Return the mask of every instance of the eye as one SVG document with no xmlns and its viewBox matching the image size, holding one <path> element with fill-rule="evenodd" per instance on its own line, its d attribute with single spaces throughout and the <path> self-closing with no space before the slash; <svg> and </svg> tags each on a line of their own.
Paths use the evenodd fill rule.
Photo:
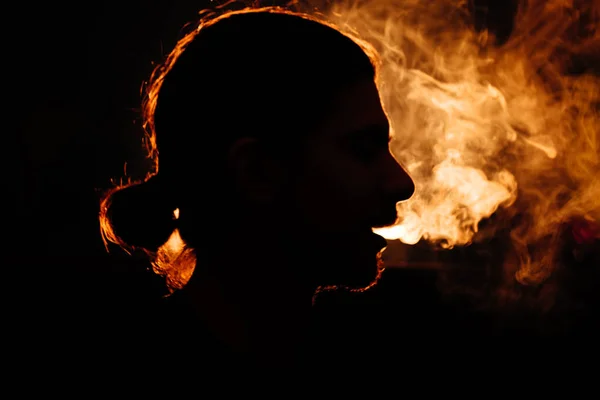
<svg viewBox="0 0 600 400">
<path fill-rule="evenodd" d="M 371 163 L 380 155 L 384 152 L 389 151 L 389 142 L 390 138 L 388 129 L 376 128 L 371 127 L 366 129 L 359 130 L 346 135 L 343 142 L 344 146 L 352 156 L 356 157 L 360 161 L 366 163 Z"/>
</svg>

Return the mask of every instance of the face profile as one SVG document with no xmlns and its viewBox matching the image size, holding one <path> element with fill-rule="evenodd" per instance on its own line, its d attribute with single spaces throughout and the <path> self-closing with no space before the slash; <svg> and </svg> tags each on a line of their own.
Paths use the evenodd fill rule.
<svg viewBox="0 0 600 400">
<path fill-rule="evenodd" d="M 394 224 L 396 217 L 395 204 L 399 201 L 409 198 L 414 190 L 413 182 L 393 158 L 389 150 L 390 132 L 388 120 L 382 108 L 375 83 L 366 79 L 342 90 L 328 117 L 319 127 L 311 139 L 304 162 L 305 170 L 304 181 L 298 183 L 301 191 L 298 195 L 299 203 L 310 206 L 311 212 L 304 216 L 305 221 L 312 221 L 320 231 L 342 234 L 370 230 L 370 228 Z"/>
<path fill-rule="evenodd" d="M 151 254 L 176 228 L 187 248 L 193 250 L 197 261 L 190 281 L 170 297 L 194 311 L 181 319 L 197 321 L 193 325 L 230 349 L 241 349 L 265 358 L 288 353 L 304 331 L 314 291 L 324 285 L 366 286 L 376 278 L 378 253 L 386 244 L 371 229 L 395 223 L 397 202 L 410 198 L 415 188 L 412 180 L 389 152 L 390 128 L 376 85 L 377 69 L 373 51 L 326 23 L 275 8 L 229 13 L 200 24 L 197 29 L 183 38 L 164 64 L 158 68 L 148 86 L 145 105 L 147 128 L 158 155 L 158 172 L 145 182 L 111 193 L 107 219 L 118 244 L 147 248 Z M 171 217 L 174 209 L 180 212 L 178 220 Z"/>
</svg>

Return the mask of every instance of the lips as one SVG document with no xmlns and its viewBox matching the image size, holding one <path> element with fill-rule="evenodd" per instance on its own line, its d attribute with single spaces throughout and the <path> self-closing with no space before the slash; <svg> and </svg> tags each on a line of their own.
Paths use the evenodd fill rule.
<svg viewBox="0 0 600 400">
<path fill-rule="evenodd" d="M 386 202 L 385 205 L 378 207 L 377 210 L 378 214 L 374 216 L 371 226 L 374 227 L 379 228 L 388 226 L 393 225 L 397 222 L 398 218 L 396 206 L 397 202 Z"/>
</svg>

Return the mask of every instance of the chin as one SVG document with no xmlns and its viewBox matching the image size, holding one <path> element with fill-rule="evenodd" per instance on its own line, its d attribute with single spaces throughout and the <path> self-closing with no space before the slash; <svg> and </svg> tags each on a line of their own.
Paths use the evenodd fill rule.
<svg viewBox="0 0 600 400">
<path fill-rule="evenodd" d="M 385 247 L 387 243 L 384 238 L 369 230 L 362 236 L 359 242 L 352 243 L 351 245 L 341 247 L 336 253 L 331 255 L 330 261 L 327 274 L 329 283 L 335 286 L 340 286 L 359 289 L 369 286 L 377 279 L 379 274 L 378 253 Z"/>
<path fill-rule="evenodd" d="M 355 291 L 360 291 L 371 287 L 377 283 L 380 273 L 375 263 L 372 268 L 364 269 L 358 271 L 354 271 L 354 273 L 346 275 L 346 278 L 341 281 L 339 287 L 346 288 Z"/>
</svg>

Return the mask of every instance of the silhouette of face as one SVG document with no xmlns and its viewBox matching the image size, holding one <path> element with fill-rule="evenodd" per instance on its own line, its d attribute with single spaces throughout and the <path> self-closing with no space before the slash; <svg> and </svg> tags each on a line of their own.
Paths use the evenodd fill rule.
<svg viewBox="0 0 600 400">
<path fill-rule="evenodd" d="M 390 132 L 388 119 L 382 107 L 378 91 L 374 82 L 366 80 L 350 86 L 340 92 L 330 112 L 318 129 L 307 139 L 300 168 L 294 180 L 293 194 L 289 198 L 293 225 L 299 224 L 308 229 L 327 235 L 340 235 L 344 236 L 371 232 L 372 228 L 394 224 L 396 217 L 396 203 L 409 198 L 414 191 L 414 184 L 412 180 L 391 154 L 389 148 Z"/>
</svg>

